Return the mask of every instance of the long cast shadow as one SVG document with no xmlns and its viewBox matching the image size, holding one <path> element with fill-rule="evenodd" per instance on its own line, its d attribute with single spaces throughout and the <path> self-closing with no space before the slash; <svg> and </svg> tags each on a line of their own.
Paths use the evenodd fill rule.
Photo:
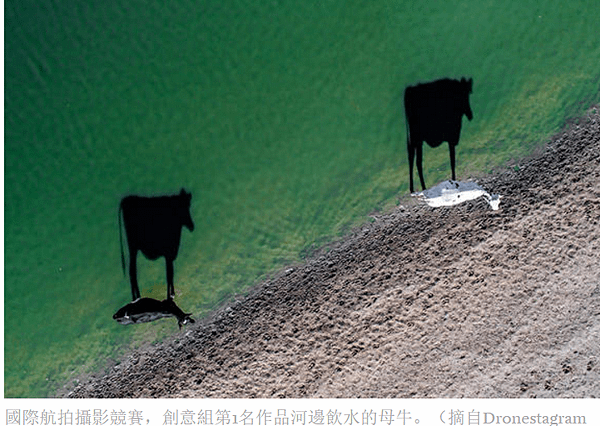
<svg viewBox="0 0 600 426">
<path fill-rule="evenodd" d="M 178 319 L 179 325 L 194 321 L 177 306 L 174 301 L 174 262 L 178 253 L 181 236 L 181 231 L 184 226 L 193 232 L 194 226 L 190 212 L 191 194 L 182 189 L 179 194 L 170 196 L 144 197 L 133 195 L 123 198 L 119 207 L 119 234 L 120 238 L 122 267 L 125 274 L 125 257 L 123 247 L 122 228 L 124 224 L 129 251 L 129 273 L 132 296 L 132 302 L 118 310 L 112 318 L 123 324 L 128 324 L 146 322 L 169 316 L 174 316 Z M 137 277 L 137 268 L 136 263 L 138 250 L 142 252 L 147 259 L 154 260 L 164 256 L 166 265 L 167 291 L 167 298 L 163 301 L 147 298 L 141 298 Z"/>
<path fill-rule="evenodd" d="M 422 145 L 424 141 L 434 148 L 446 140 L 449 145 L 452 180 L 456 180 L 455 169 L 455 148 L 459 142 L 463 113 L 471 121 L 473 116 L 469 101 L 469 96 L 472 92 L 473 80 L 462 78 L 461 80 L 445 79 L 409 86 L 405 89 L 404 98 L 407 133 L 407 141 L 410 181 L 410 193 L 414 192 L 413 177 L 413 166 L 415 155 L 422 190 L 426 190 L 422 168 Z"/>
</svg>

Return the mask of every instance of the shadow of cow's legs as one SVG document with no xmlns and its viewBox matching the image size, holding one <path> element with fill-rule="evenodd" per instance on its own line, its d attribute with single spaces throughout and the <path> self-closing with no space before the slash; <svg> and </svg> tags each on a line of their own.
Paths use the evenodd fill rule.
<svg viewBox="0 0 600 426">
<path fill-rule="evenodd" d="M 169 258 L 165 257 L 166 264 L 167 284 L 167 299 L 173 300 L 174 296 L 174 260 Z"/>
</svg>

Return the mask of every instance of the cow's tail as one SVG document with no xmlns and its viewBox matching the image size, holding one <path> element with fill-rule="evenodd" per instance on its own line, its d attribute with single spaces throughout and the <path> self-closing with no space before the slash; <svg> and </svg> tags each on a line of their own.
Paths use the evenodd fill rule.
<svg viewBox="0 0 600 426">
<path fill-rule="evenodd" d="M 122 224 L 123 204 L 121 201 L 120 206 L 118 211 L 119 233 L 120 242 L 121 258 L 123 274 L 125 275 L 125 260 L 123 247 L 122 234 Z"/>
</svg>

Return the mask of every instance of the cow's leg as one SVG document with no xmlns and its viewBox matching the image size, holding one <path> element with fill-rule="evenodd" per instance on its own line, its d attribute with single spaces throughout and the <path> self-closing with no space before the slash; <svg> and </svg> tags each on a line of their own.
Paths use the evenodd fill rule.
<svg viewBox="0 0 600 426">
<path fill-rule="evenodd" d="M 410 192 L 412 193 L 414 192 L 413 177 L 413 167 L 415 152 L 414 147 L 412 147 L 409 143 L 408 147 L 409 167 L 409 172 Z"/>
<path fill-rule="evenodd" d="M 132 293 L 132 298 L 134 301 L 140 298 L 140 294 L 137 279 L 137 271 L 136 266 L 137 250 L 133 249 L 130 252 L 130 268 L 129 266 L 130 281 Z"/>
<path fill-rule="evenodd" d="M 422 164 L 422 143 L 418 143 L 416 147 L 416 155 L 417 167 L 421 185 L 422 187 L 423 192 L 426 188 L 423 175 Z"/>
<path fill-rule="evenodd" d="M 174 272 L 173 259 L 165 258 L 166 262 L 167 284 L 167 299 L 173 300 L 174 296 Z"/>
<path fill-rule="evenodd" d="M 455 181 L 456 181 L 455 169 L 455 145 L 450 142 L 449 141 L 450 161 L 452 173 L 452 180 Z"/>
</svg>

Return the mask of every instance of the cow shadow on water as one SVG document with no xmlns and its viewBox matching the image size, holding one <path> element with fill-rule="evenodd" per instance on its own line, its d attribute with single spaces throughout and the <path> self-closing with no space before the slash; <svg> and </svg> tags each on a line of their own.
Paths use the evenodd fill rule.
<svg viewBox="0 0 600 426">
<path fill-rule="evenodd" d="M 177 317 L 180 329 L 183 324 L 194 321 L 189 314 L 183 312 L 174 302 L 174 262 L 178 253 L 182 227 L 187 227 L 191 232 L 195 228 L 190 214 L 191 194 L 182 189 L 178 195 L 153 197 L 129 196 L 122 199 L 119 209 L 119 226 L 122 266 L 125 273 L 125 258 L 123 249 L 121 217 L 124 223 L 129 250 L 129 274 L 133 301 L 120 309 L 112 317 L 122 324 L 143 323 L 170 316 Z M 422 190 L 426 189 L 422 168 L 423 142 L 435 148 L 447 140 L 449 146 L 452 180 L 456 181 L 455 168 L 455 149 L 459 141 L 463 114 L 472 121 L 473 115 L 468 98 L 473 88 L 473 80 L 462 78 L 461 80 L 443 79 L 406 87 L 404 96 L 410 181 L 410 192 L 414 193 L 413 174 L 415 156 Z M 136 258 L 139 250 L 150 260 L 155 260 L 161 257 L 165 257 L 167 282 L 167 298 L 162 301 L 149 298 L 141 298 L 137 278 Z"/>
<path fill-rule="evenodd" d="M 462 78 L 461 80 L 443 79 L 406 87 L 404 94 L 404 101 L 406 121 L 410 184 L 410 192 L 414 193 L 413 174 L 413 167 L 415 156 L 422 190 L 426 189 L 422 170 L 423 142 L 434 148 L 447 141 L 449 146 L 452 175 L 452 180 L 456 181 L 455 166 L 455 149 L 459 141 L 463 114 L 470 120 L 474 117 L 469 102 L 469 97 L 473 89 L 473 80 Z"/>
<path fill-rule="evenodd" d="M 174 261 L 177 256 L 179 248 L 182 228 L 187 227 L 190 231 L 194 231 L 194 224 L 190 214 L 191 194 L 182 189 L 178 195 L 153 197 L 129 196 L 122 199 L 118 212 L 122 267 L 125 274 L 125 257 L 123 247 L 122 228 L 124 224 L 129 250 L 129 275 L 133 301 L 119 309 L 112 317 L 122 324 L 143 323 L 170 316 L 177 317 L 180 329 L 183 324 L 194 321 L 189 314 L 183 312 L 174 302 Z M 167 297 L 163 302 L 149 298 L 141 298 L 137 277 L 137 269 L 136 264 L 138 251 L 142 252 L 147 259 L 154 260 L 164 256 L 166 265 Z"/>
</svg>

